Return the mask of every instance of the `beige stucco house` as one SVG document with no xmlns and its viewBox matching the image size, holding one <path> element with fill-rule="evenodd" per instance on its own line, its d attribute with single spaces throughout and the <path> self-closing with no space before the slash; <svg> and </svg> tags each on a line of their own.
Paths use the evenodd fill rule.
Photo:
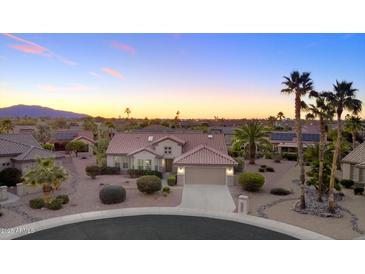
<svg viewBox="0 0 365 274">
<path fill-rule="evenodd" d="M 358 146 L 351 152 L 345 157 L 343 159 L 341 162 L 342 171 L 342 175 L 343 179 L 350 179 L 354 181 L 356 183 L 360 183 L 365 184 L 365 142 L 364 142 Z"/>
<path fill-rule="evenodd" d="M 236 163 L 235 160 L 228 155 L 224 135 L 220 134 L 186 133 L 121 133 L 115 135 L 111 141 L 107 150 L 107 166 L 119 166 L 123 172 L 129 169 L 146 169 L 155 170 L 163 172 L 177 172 L 178 184 L 233 184 L 233 167 Z"/>
</svg>

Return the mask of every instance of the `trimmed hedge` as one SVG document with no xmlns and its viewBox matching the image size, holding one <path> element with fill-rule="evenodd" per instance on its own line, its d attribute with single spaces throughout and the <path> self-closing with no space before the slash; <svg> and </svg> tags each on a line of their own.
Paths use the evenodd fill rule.
<svg viewBox="0 0 365 274">
<path fill-rule="evenodd" d="M 259 172 L 265 172 L 266 170 L 266 169 L 261 167 L 261 168 L 258 169 Z"/>
<path fill-rule="evenodd" d="M 175 186 L 177 183 L 177 176 L 175 175 L 169 175 L 167 179 L 167 184 L 170 186 Z"/>
<path fill-rule="evenodd" d="M 282 153 L 282 158 L 287 160 L 290 161 L 297 161 L 297 159 L 298 157 L 296 153 Z"/>
<path fill-rule="evenodd" d="M 240 174 L 238 179 L 240 184 L 243 188 L 245 190 L 252 192 L 256 192 L 260 190 L 264 184 L 265 182 L 265 177 L 262 175 L 258 173 L 252 172 L 245 172 L 247 173 L 242 173 Z"/>
<path fill-rule="evenodd" d="M 100 190 L 99 195 L 99 197 L 100 199 L 103 204 L 114 204 L 123 202 L 126 198 L 126 190 L 121 186 L 116 186 L 108 185 L 110 186 L 106 186 Z"/>
<path fill-rule="evenodd" d="M 55 197 L 57 198 L 55 199 L 58 199 L 62 201 L 62 204 L 67 204 L 70 200 L 68 195 L 59 195 Z"/>
<path fill-rule="evenodd" d="M 354 195 L 363 195 L 364 191 L 364 187 L 355 187 L 354 190 Z"/>
<path fill-rule="evenodd" d="M 157 191 L 160 191 L 162 187 L 161 180 L 160 178 L 154 175 L 146 175 L 148 176 L 143 176 L 137 179 L 137 187 L 139 191 L 145 193 L 149 194 L 153 193 Z"/>
<path fill-rule="evenodd" d="M 29 201 L 29 206 L 34 209 L 40 209 L 44 207 L 45 205 L 44 199 L 42 198 L 36 198 Z"/>
<path fill-rule="evenodd" d="M 269 172 L 275 172 L 274 168 L 270 167 L 266 167 L 266 171 Z"/>
<path fill-rule="evenodd" d="M 162 192 L 165 193 L 170 193 L 170 188 L 168 186 L 164 186 L 166 187 L 163 187 Z"/>
<path fill-rule="evenodd" d="M 10 167 L 8 168 L 6 168 L 0 172 L 0 186 L 5 186 L 12 187 L 21 182 L 21 177 L 22 175 L 20 170 L 16 168 Z"/>
<path fill-rule="evenodd" d="M 279 188 L 272 188 L 270 191 L 270 193 L 274 195 L 278 195 L 283 196 L 291 194 L 291 191 L 287 189 L 278 187 Z"/>
<path fill-rule="evenodd" d="M 346 189 L 350 189 L 354 184 L 355 182 L 353 180 L 347 179 L 342 179 L 340 182 L 340 184 L 346 188 Z"/>
<path fill-rule="evenodd" d="M 49 201 L 51 202 L 45 203 L 45 207 L 51 210 L 58 210 L 62 208 L 62 203 L 64 202 L 60 199 L 52 199 L 54 200 Z"/>
<path fill-rule="evenodd" d="M 100 168 L 100 175 L 117 175 L 121 174 L 121 172 L 120 167 L 112 167 L 104 166 Z"/>
<path fill-rule="evenodd" d="M 151 170 L 133 169 L 129 169 L 128 171 L 128 175 L 132 178 L 137 178 L 143 176 L 153 175 L 158 177 L 161 178 L 162 178 L 162 173 L 158 171 Z"/>
<path fill-rule="evenodd" d="M 91 177 L 93 179 L 95 179 L 97 175 L 100 175 L 101 171 L 100 167 L 96 165 L 92 165 L 90 166 L 86 166 L 85 170 L 87 175 Z"/>
</svg>

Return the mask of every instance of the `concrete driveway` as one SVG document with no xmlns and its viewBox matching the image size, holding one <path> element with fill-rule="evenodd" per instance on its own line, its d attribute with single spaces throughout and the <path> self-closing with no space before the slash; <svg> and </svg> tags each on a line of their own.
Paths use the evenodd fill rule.
<svg viewBox="0 0 365 274">
<path fill-rule="evenodd" d="M 190 185 L 184 185 L 182 197 L 182 201 L 179 207 L 203 210 L 219 212 L 233 212 L 235 209 L 235 204 L 229 190 L 227 186 L 223 185 L 205 185 L 194 184 Z"/>
</svg>

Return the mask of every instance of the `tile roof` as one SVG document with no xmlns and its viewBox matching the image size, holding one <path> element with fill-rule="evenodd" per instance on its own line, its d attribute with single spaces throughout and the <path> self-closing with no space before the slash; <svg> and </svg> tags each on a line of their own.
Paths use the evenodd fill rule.
<svg viewBox="0 0 365 274">
<path fill-rule="evenodd" d="M 186 141 L 182 148 L 182 152 L 184 153 L 190 150 L 199 145 L 205 145 L 215 149 L 223 153 L 227 154 L 227 148 L 225 143 L 224 134 L 209 134 L 213 137 L 208 139 L 208 134 L 198 133 L 177 133 L 173 134 L 153 133 L 119 133 L 114 136 L 109 145 L 106 154 L 122 154 L 126 155 L 136 150 L 146 147 L 151 147 L 153 143 L 148 141 L 148 136 L 153 136 L 153 140 L 157 140 L 164 137 L 169 136 L 174 136 L 179 139 Z"/>
<path fill-rule="evenodd" d="M 28 150 L 14 158 L 12 160 L 19 161 L 35 160 L 38 158 L 60 158 L 64 157 L 63 155 L 56 153 L 52 152 L 52 151 L 37 147 L 32 146 L 28 148 Z"/>
<path fill-rule="evenodd" d="M 0 138 L 4 140 L 4 139 L 10 141 L 19 143 L 31 146 L 36 146 L 40 147 L 40 145 L 36 140 L 31 134 L 26 134 L 22 133 L 24 134 L 0 134 Z"/>
<path fill-rule="evenodd" d="M 152 144 L 156 144 L 162 141 L 169 139 L 178 143 L 182 145 L 186 143 L 186 141 L 181 139 L 176 136 L 172 135 L 167 135 L 152 142 Z"/>
<path fill-rule="evenodd" d="M 342 159 L 342 162 L 344 162 L 356 164 L 363 164 L 361 163 L 365 162 L 365 142 L 363 142 L 363 143 L 359 145 L 352 151 Z"/>
<path fill-rule="evenodd" d="M 128 154 L 128 156 L 130 156 L 140 152 L 145 151 L 149 152 L 157 156 L 157 157 L 161 157 L 163 155 L 160 155 L 157 153 L 151 148 L 147 147 L 143 147 L 143 148 L 138 149 Z"/>
<path fill-rule="evenodd" d="M 58 130 L 54 133 L 53 137 L 54 141 L 70 141 L 76 138 L 81 136 L 86 137 L 93 140 L 94 138 L 93 132 L 92 131 L 80 130 L 66 129 L 62 129 L 64 130 Z"/>
<path fill-rule="evenodd" d="M 235 165 L 236 161 L 228 155 L 221 152 L 213 148 L 203 145 L 199 145 L 193 149 L 183 154 L 175 159 L 173 163 L 176 164 L 180 164 L 201 165 Z"/>
</svg>

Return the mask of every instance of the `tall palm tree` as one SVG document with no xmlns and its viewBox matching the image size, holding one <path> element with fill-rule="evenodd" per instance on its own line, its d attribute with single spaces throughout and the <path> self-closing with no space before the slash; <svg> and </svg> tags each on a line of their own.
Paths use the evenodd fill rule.
<svg viewBox="0 0 365 274">
<path fill-rule="evenodd" d="M 233 140 L 233 148 L 239 150 L 240 150 L 246 146 L 248 146 L 249 150 L 249 164 L 255 164 L 256 152 L 257 147 L 265 144 L 269 143 L 266 137 L 266 133 L 264 125 L 258 121 L 254 120 L 248 122 L 240 128 L 236 129 Z"/>
<path fill-rule="evenodd" d="M 286 87 L 281 90 L 282 93 L 291 94 L 295 94 L 295 109 L 296 131 L 297 142 L 298 154 L 298 163 L 300 167 L 301 194 L 300 199 L 300 206 L 303 210 L 306 206 L 305 201 L 305 188 L 304 190 L 305 182 L 305 177 L 304 160 L 303 153 L 302 130 L 301 111 L 303 107 L 302 98 L 306 95 L 310 95 L 314 92 L 312 79 L 310 77 L 310 73 L 306 72 L 301 73 L 297 71 L 293 71 L 289 77 L 284 76 L 285 81 L 281 83 Z"/>
<path fill-rule="evenodd" d="M 124 113 L 128 114 L 127 115 L 127 118 L 128 120 L 131 113 L 131 111 L 129 107 L 127 107 L 126 109 L 125 107 Z"/>
<path fill-rule="evenodd" d="M 326 134 L 327 120 L 331 120 L 334 114 L 334 110 L 332 106 L 326 100 L 325 93 L 311 93 L 316 99 L 315 104 L 311 104 L 307 107 L 309 112 L 315 119 L 315 117 L 319 118 L 320 136 L 319 148 L 318 153 L 319 162 L 318 193 L 318 201 L 322 203 L 323 187 L 323 176 L 324 164 L 325 142 Z"/>
<path fill-rule="evenodd" d="M 27 172 L 23 177 L 25 184 L 33 186 L 42 186 L 45 200 L 48 201 L 51 199 L 51 192 L 59 187 L 61 183 L 67 179 L 68 175 L 64 168 L 56 165 L 53 159 L 41 159 L 41 158 L 37 160 L 36 165 L 27 171 Z"/>
<path fill-rule="evenodd" d="M 14 128 L 14 125 L 10 119 L 6 119 L 6 120 L 1 121 L 0 126 L 0 133 L 7 133 L 11 132 Z"/>
<path fill-rule="evenodd" d="M 278 111 L 277 117 L 276 115 L 277 119 L 279 119 L 281 122 L 284 118 L 285 120 L 285 116 L 284 113 L 280 111 L 279 113 Z"/>
<path fill-rule="evenodd" d="M 354 149 L 356 145 L 356 139 L 357 133 L 363 129 L 364 129 L 364 126 L 360 117 L 356 116 L 350 116 L 346 119 L 345 126 L 345 130 L 351 133 L 352 139 L 352 149 Z"/>
<path fill-rule="evenodd" d="M 353 83 L 351 82 L 342 81 L 340 82 L 336 81 L 336 84 L 333 85 L 334 92 L 325 92 L 326 99 L 334 108 L 337 115 L 337 135 L 335 148 L 333 156 L 330 181 L 329 188 L 329 192 L 328 207 L 330 212 L 334 212 L 335 210 L 334 191 L 335 179 L 337 168 L 337 160 L 339 155 L 341 143 L 342 128 L 342 124 L 341 117 L 344 110 L 346 110 L 356 115 L 362 110 L 362 102 L 356 98 L 356 93 L 357 89 L 353 88 Z"/>
</svg>

